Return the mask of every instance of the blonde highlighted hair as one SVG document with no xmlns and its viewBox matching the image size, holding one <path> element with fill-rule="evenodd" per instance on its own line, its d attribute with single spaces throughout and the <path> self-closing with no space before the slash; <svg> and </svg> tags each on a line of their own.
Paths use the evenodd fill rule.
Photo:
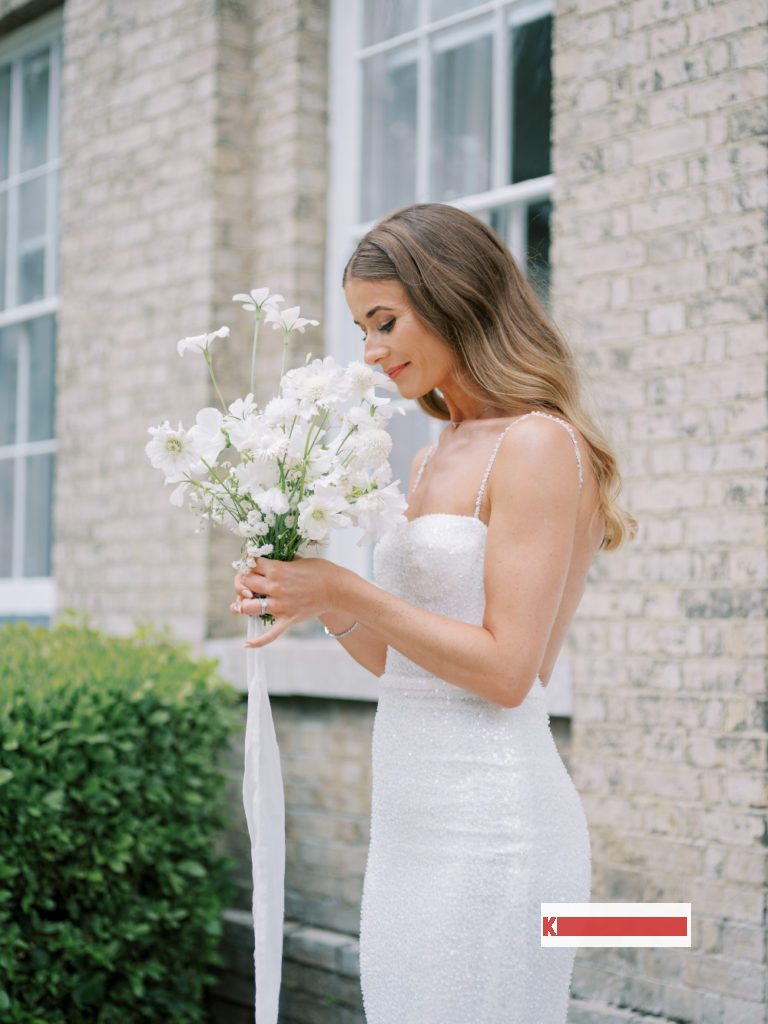
<svg viewBox="0 0 768 1024">
<path fill-rule="evenodd" d="M 613 550 L 637 534 L 638 523 L 634 516 L 616 503 L 622 483 L 616 456 L 605 435 L 584 406 L 579 371 L 570 348 L 502 240 L 483 221 L 455 207 L 438 203 L 419 203 L 399 208 L 382 219 L 361 239 L 343 271 L 342 287 L 350 277 L 368 280 L 395 280 L 403 286 L 415 316 L 442 337 L 454 354 L 456 371 L 466 391 L 478 401 L 493 399 L 497 407 L 532 405 L 562 416 L 576 426 L 587 443 L 588 455 L 598 483 L 599 499 L 595 513 L 605 516 L 605 531 L 600 549 Z M 440 392 L 434 389 L 417 400 L 427 415 L 444 420 L 450 419 L 449 409 Z"/>
</svg>

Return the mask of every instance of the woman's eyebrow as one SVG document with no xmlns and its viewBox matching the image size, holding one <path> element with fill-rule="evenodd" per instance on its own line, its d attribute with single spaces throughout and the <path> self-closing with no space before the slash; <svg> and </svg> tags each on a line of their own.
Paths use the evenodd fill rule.
<svg viewBox="0 0 768 1024">
<path fill-rule="evenodd" d="M 387 307 L 382 305 L 377 305 L 370 310 L 366 315 L 366 319 L 368 319 L 376 312 L 379 310 L 395 311 L 391 307 Z M 353 321 L 357 326 L 361 326 L 357 321 L 353 319 Z"/>
</svg>

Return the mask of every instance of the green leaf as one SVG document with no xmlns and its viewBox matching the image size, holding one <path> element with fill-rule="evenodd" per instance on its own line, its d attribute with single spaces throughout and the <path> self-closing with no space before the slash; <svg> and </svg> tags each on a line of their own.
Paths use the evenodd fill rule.
<svg viewBox="0 0 768 1024">
<path fill-rule="evenodd" d="M 52 810 L 61 811 L 63 807 L 65 794 L 63 790 L 59 789 L 51 791 L 42 798 L 42 803 Z"/>
<path fill-rule="evenodd" d="M 9 781 L 14 775 L 14 773 L 8 769 L 0 769 L 0 785 L 2 785 Z"/>
<path fill-rule="evenodd" d="M 201 878 L 205 877 L 206 873 L 204 868 L 199 862 L 190 860 L 185 860 L 178 863 L 179 870 L 193 877 Z"/>
</svg>

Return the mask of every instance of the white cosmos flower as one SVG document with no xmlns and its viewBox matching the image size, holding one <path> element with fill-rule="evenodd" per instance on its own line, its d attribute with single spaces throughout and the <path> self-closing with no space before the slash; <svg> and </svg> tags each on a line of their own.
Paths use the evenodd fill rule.
<svg viewBox="0 0 768 1024">
<path fill-rule="evenodd" d="M 153 466 L 163 471 L 166 483 L 183 481 L 187 473 L 192 474 L 203 471 L 205 468 L 200 460 L 198 449 L 189 431 L 185 431 L 180 420 L 177 430 L 172 428 L 166 419 L 160 426 L 147 428 L 153 439 L 145 445 L 145 450 Z"/>
<path fill-rule="evenodd" d="M 280 481 L 280 471 L 277 461 L 267 462 L 258 460 L 251 462 L 242 462 L 232 469 L 232 473 L 237 481 L 238 489 L 241 493 L 253 494 L 272 487 L 278 485 Z"/>
<path fill-rule="evenodd" d="M 399 489 L 399 479 L 385 486 L 359 497 L 350 510 L 354 518 L 354 525 L 363 528 L 364 532 L 357 543 L 358 548 L 367 543 L 374 543 L 385 533 L 405 519 L 404 512 L 408 505 Z"/>
<path fill-rule="evenodd" d="M 238 419 L 244 419 L 254 413 L 257 408 L 257 403 L 255 402 L 253 393 L 249 393 L 244 399 L 238 399 L 229 405 L 228 410 L 231 417 Z"/>
<path fill-rule="evenodd" d="M 269 288 L 252 289 L 248 294 L 242 293 L 238 293 L 232 297 L 233 301 L 240 302 L 244 309 L 260 314 L 262 309 L 267 310 L 277 307 L 281 302 L 285 301 L 283 296 L 279 294 L 270 295 Z"/>
<path fill-rule="evenodd" d="M 276 462 L 284 453 L 288 446 L 288 438 L 282 430 L 269 426 L 264 420 L 262 416 L 251 416 L 243 421 L 236 421 L 231 424 L 229 432 L 232 443 L 240 452 L 249 451 L 257 461 L 268 462 Z"/>
<path fill-rule="evenodd" d="M 311 319 L 307 319 L 299 317 L 300 307 L 296 306 L 280 311 L 271 306 L 265 313 L 265 322 L 270 322 L 275 330 L 280 329 L 287 333 L 298 331 L 302 333 L 307 325 L 318 325 L 319 321 Z"/>
<path fill-rule="evenodd" d="M 198 411 L 196 418 L 196 424 L 189 431 L 190 437 L 195 445 L 200 456 L 212 466 L 222 449 L 226 447 L 226 439 L 222 431 L 222 427 L 224 420 L 222 413 L 214 407 L 207 407 Z"/>
<path fill-rule="evenodd" d="M 183 507 L 185 495 L 191 484 L 188 482 L 181 482 L 174 490 L 170 496 L 170 503 L 177 507 Z"/>
<path fill-rule="evenodd" d="M 230 330 L 228 326 L 223 326 L 217 330 L 208 334 L 187 337 L 180 340 L 177 344 L 177 349 L 179 356 L 183 356 L 186 350 L 201 351 L 199 352 L 207 351 L 214 340 L 219 337 L 223 338 L 229 336 Z"/>
<path fill-rule="evenodd" d="M 351 521 L 348 517 L 350 507 L 343 493 L 334 488 L 320 485 L 313 494 L 300 501 L 299 508 L 298 526 L 303 536 L 310 541 L 322 541 L 326 539 L 331 529 L 348 526 Z"/>
<path fill-rule="evenodd" d="M 276 515 L 283 515 L 289 511 L 290 506 L 286 494 L 278 487 L 271 487 L 253 495 L 254 500 L 258 505 L 262 513 L 266 513 L 270 512 Z"/>
</svg>

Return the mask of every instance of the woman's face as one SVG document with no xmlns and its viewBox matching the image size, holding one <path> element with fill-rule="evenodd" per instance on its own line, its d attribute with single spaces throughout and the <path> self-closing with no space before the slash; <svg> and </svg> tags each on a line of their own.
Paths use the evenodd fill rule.
<svg viewBox="0 0 768 1024">
<path fill-rule="evenodd" d="M 407 295 L 400 282 L 393 280 L 367 280 L 350 277 L 344 287 L 346 300 L 354 320 L 364 336 L 360 339 L 364 344 L 364 359 L 367 364 L 378 366 L 385 372 L 403 364 L 408 364 L 394 379 L 403 398 L 415 399 L 429 392 L 436 387 L 444 391 L 444 385 L 451 386 L 453 364 L 452 353 L 442 338 L 417 319 L 409 306 Z"/>
</svg>

